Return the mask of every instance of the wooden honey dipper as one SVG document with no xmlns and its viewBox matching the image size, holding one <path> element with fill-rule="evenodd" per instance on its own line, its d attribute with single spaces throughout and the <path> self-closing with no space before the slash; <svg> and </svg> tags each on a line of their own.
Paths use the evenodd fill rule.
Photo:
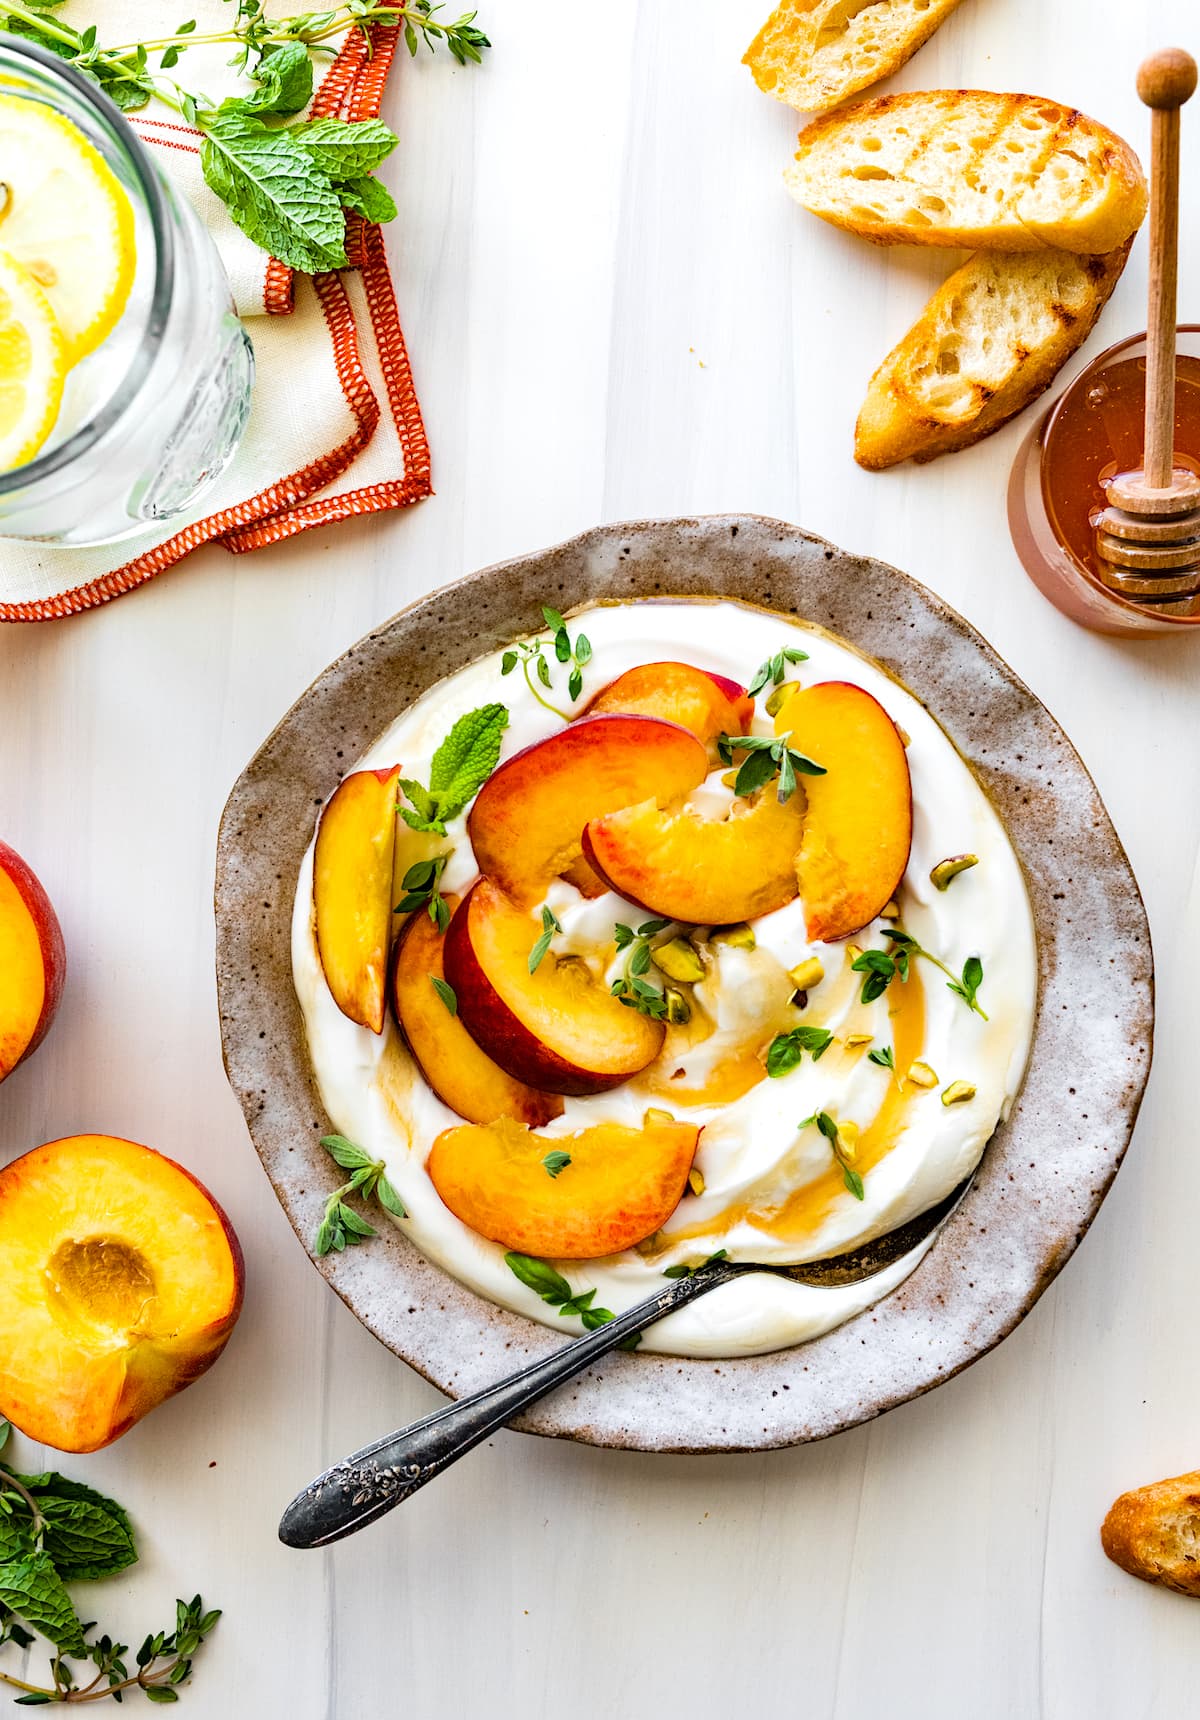
<svg viewBox="0 0 1200 1720">
<path fill-rule="evenodd" d="M 1117 475 L 1104 485 L 1109 506 L 1097 516 L 1095 541 L 1101 581 L 1111 589 L 1138 601 L 1162 604 L 1200 594 L 1200 475 L 1174 462 L 1180 110 L 1197 88 L 1197 64 L 1185 50 L 1171 47 L 1148 57 L 1138 69 L 1138 96 L 1152 111 L 1150 211 L 1150 247 L 1143 469 Z"/>
</svg>

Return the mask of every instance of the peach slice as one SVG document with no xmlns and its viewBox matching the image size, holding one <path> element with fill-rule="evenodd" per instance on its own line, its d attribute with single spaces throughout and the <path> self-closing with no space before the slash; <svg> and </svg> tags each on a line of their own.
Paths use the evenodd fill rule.
<svg viewBox="0 0 1200 1720">
<path fill-rule="evenodd" d="M 532 974 L 528 959 L 542 929 L 529 913 L 515 906 L 494 882 L 485 878 L 473 885 L 449 924 L 443 954 L 446 977 L 455 991 L 461 1019 L 477 1046 L 518 1082 L 553 1093 L 584 1095 L 612 1088 L 651 1063 L 662 1046 L 664 1025 L 622 1004 L 579 958 L 560 959 L 551 947 Z"/>
<path fill-rule="evenodd" d="M 791 733 L 796 749 L 818 759 L 826 768 L 825 776 L 804 779 L 809 806 L 796 870 L 810 940 L 831 941 L 846 937 L 869 923 L 896 893 L 907 866 L 912 836 L 911 780 L 904 746 L 894 722 L 875 698 L 856 684 L 826 681 L 794 692 L 774 719 L 777 734 Z"/>
<path fill-rule="evenodd" d="M 377 1033 L 382 1033 L 386 995 L 386 975 L 392 916 L 392 894 L 399 764 L 388 770 L 354 772 L 343 779 L 322 812 L 315 845 L 313 890 L 318 952 L 330 991 L 342 1014 Z"/>
<path fill-rule="evenodd" d="M 639 713 L 680 724 L 707 746 L 723 733 L 739 735 L 748 733 L 754 714 L 754 702 L 737 682 L 680 662 L 666 661 L 633 667 L 601 690 L 590 703 L 583 715 L 590 716 L 607 712 Z"/>
<path fill-rule="evenodd" d="M 0 1413 L 32 1439 L 68 1452 L 91 1452 L 115 1440 L 157 1404 L 190 1384 L 216 1360 L 232 1332 L 242 1303 L 244 1266 L 236 1236 L 222 1209 L 187 1170 L 147 1147 L 107 1136 L 83 1135 L 50 1142 L 16 1159 L 0 1172 Z"/>
<path fill-rule="evenodd" d="M 752 802 L 738 799 L 725 819 L 709 819 L 691 811 L 661 812 L 650 801 L 591 821 L 584 831 L 584 852 L 596 872 L 619 894 L 665 918 L 696 924 L 726 924 L 755 918 L 783 906 L 798 893 L 795 861 L 804 830 L 804 788 L 799 788 L 781 805 L 775 783 L 769 783 Z"/>
<path fill-rule="evenodd" d="M 15 851 L 0 841 L 0 1082 L 39 1046 L 55 1016 L 65 982 L 66 956 L 61 928 L 47 894 L 34 873 Z"/>
<path fill-rule="evenodd" d="M 448 1209 L 477 1233 L 517 1252 L 555 1259 L 589 1259 L 618 1253 L 651 1235 L 666 1222 L 683 1196 L 701 1129 L 672 1121 L 648 1123 L 640 1128 L 606 1122 L 566 1136 L 540 1136 L 506 1119 L 490 1127 L 462 1126 L 443 1131 L 434 1142 L 426 1164 L 432 1181 Z M 542 1162 L 551 1151 L 567 1155 L 570 1162 L 552 1176 Z"/>
<path fill-rule="evenodd" d="M 480 870 L 518 904 L 529 907 L 542 900 L 549 882 L 569 867 L 580 853 L 582 828 L 590 818 L 649 799 L 661 805 L 687 795 L 708 773 L 707 751 L 692 733 L 676 724 L 641 715 L 608 714 L 582 719 L 517 754 L 498 767 L 480 791 L 469 814 L 468 831 Z"/>
<path fill-rule="evenodd" d="M 412 915 L 394 951 L 391 991 L 393 1010 L 412 1054 L 431 1088 L 457 1114 L 474 1124 L 490 1124 L 506 1117 L 534 1128 L 562 1114 L 562 1098 L 527 1086 L 513 1079 L 479 1048 L 457 1015 L 452 1015 L 432 981 L 444 980 L 443 937 L 424 912 Z M 458 908 L 458 898 L 444 897 L 452 917 Z"/>
</svg>

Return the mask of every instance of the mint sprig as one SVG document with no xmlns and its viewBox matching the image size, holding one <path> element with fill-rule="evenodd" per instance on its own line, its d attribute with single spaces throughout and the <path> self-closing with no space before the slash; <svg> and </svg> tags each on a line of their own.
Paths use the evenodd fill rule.
<svg viewBox="0 0 1200 1720">
<path fill-rule="evenodd" d="M 20 1691 L 17 1706 L 91 1702 L 111 1697 L 120 1703 L 124 1691 L 138 1686 L 153 1703 L 177 1702 L 180 1686 L 191 1676 L 193 1656 L 220 1617 L 219 1610 L 205 1611 L 199 1595 L 191 1603 L 177 1602 L 176 1631 L 145 1638 L 136 1658 L 136 1670 L 131 1673 L 126 1662 L 129 1647 L 105 1634 L 93 1638 L 94 1624 L 82 1624 L 65 1584 L 113 1577 L 138 1559 L 129 1518 L 120 1505 L 93 1489 L 54 1472 L 23 1476 L 0 1464 L 0 1645 L 28 1651 L 39 1634 L 51 1645 L 50 1685 L 42 1686 L 0 1670 L 0 1682 Z M 95 1666 L 94 1676 L 86 1683 L 70 1664 L 73 1660 Z M 0 1420 L 0 1449 L 6 1444 L 10 1427 Z"/>
<path fill-rule="evenodd" d="M 351 1178 L 329 1196 L 315 1242 L 315 1251 L 320 1256 L 343 1250 L 377 1234 L 373 1226 L 345 1201 L 347 1196 L 357 1196 L 365 1202 L 375 1199 L 384 1210 L 396 1217 L 407 1217 L 405 1207 L 387 1177 L 385 1161 L 371 1159 L 366 1152 L 344 1136 L 332 1135 L 321 1138 L 321 1144 L 338 1166 L 351 1171 Z"/>
<path fill-rule="evenodd" d="M 444 854 L 431 859 L 417 862 L 408 868 L 402 881 L 404 893 L 394 913 L 414 912 L 424 906 L 440 934 L 444 934 L 449 924 L 450 910 L 440 891 L 440 880 L 449 856 Z"/>
<path fill-rule="evenodd" d="M 612 1311 L 594 1306 L 595 1289 L 573 1293 L 567 1280 L 546 1261 L 516 1252 L 506 1252 L 504 1259 L 509 1268 L 520 1281 L 535 1292 L 544 1302 L 559 1309 L 560 1317 L 578 1317 L 586 1331 L 594 1330 L 612 1321 L 615 1316 Z M 635 1349 L 640 1342 L 641 1333 L 634 1333 L 617 1347 L 624 1349 Z"/>
<path fill-rule="evenodd" d="M 406 823 L 416 831 L 445 835 L 447 822 L 460 815 L 495 769 L 499 759 L 503 735 L 509 724 L 509 710 L 502 703 L 490 703 L 467 713 L 456 721 L 436 750 L 431 761 L 428 787 L 413 779 L 400 778 L 399 787 L 411 805 L 398 808 Z"/>
</svg>

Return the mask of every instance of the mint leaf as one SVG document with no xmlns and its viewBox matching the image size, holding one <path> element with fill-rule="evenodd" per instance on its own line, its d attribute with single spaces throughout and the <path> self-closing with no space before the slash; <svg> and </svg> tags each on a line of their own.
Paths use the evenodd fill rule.
<svg viewBox="0 0 1200 1720">
<path fill-rule="evenodd" d="M 389 191 L 380 181 L 370 175 L 363 175 L 339 184 L 337 188 L 340 199 L 344 207 L 358 214 L 371 223 L 380 224 L 393 220 L 397 214 L 397 207 Z"/>
<path fill-rule="evenodd" d="M 572 1300 L 572 1291 L 567 1281 L 548 1263 L 537 1258 L 509 1251 L 505 1256 L 506 1264 L 518 1279 L 552 1306 Z"/>
<path fill-rule="evenodd" d="M 307 46 L 299 41 L 282 44 L 267 50 L 258 64 L 251 68 L 250 75 L 259 86 L 253 95 L 239 99 L 243 111 L 289 115 L 298 113 L 308 105 L 313 93 L 313 69 Z"/>
<path fill-rule="evenodd" d="M 431 764 L 429 790 L 437 804 L 438 816 L 445 821 L 458 815 L 497 767 L 503 732 L 508 727 L 509 715 L 506 705 L 493 703 L 469 712 L 456 722 L 433 756 Z"/>
<path fill-rule="evenodd" d="M 63 1583 L 48 1552 L 41 1550 L 0 1565 L 0 1605 L 8 1608 L 29 1626 L 48 1638 L 60 1652 L 82 1659 L 86 1653 L 82 1628 Z"/>
<path fill-rule="evenodd" d="M 299 143 L 300 129 L 271 129 L 258 117 L 243 110 L 236 101 L 226 101 L 216 112 L 203 115 L 201 165 L 206 183 L 226 205 L 233 220 L 250 239 L 289 266 L 311 274 L 346 266 L 343 210 L 327 175 L 319 168 L 310 152 Z"/>
<path fill-rule="evenodd" d="M 63 1581 L 96 1580 L 121 1571 L 138 1560 L 129 1517 L 120 1505 L 91 1488 L 51 1471 L 40 1475 L 17 1477 L 34 1496 L 46 1524 L 42 1543 Z"/>
<path fill-rule="evenodd" d="M 27 1512 L 21 1515 L 0 1516 L 0 1563 L 19 1560 L 32 1554 L 36 1549 L 36 1540 L 33 1528 L 33 1521 Z"/>
<path fill-rule="evenodd" d="M 337 182 L 356 179 L 373 171 L 395 148 L 399 138 L 381 121 L 373 119 L 352 122 L 334 118 L 324 118 L 293 128 L 289 134 L 315 165 L 331 180 Z"/>
</svg>

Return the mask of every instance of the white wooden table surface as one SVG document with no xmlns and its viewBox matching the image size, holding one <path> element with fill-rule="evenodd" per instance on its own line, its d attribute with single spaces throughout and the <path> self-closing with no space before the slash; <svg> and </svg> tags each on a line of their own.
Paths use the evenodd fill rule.
<svg viewBox="0 0 1200 1720">
<path fill-rule="evenodd" d="M 868 476 L 849 455 L 863 384 L 950 259 L 876 250 L 821 225 L 791 203 L 780 184 L 794 126 L 737 62 L 759 19 L 760 0 L 565 0 L 540 8 L 489 0 L 482 21 L 498 44 L 485 67 L 458 71 L 445 56 L 399 67 L 388 106 L 402 137 L 391 175 L 402 211 L 390 237 L 402 312 L 432 442 L 437 497 L 403 515 L 332 529 L 238 561 L 212 550 L 102 611 L 65 623 L 0 629 L 0 834 L 34 863 L 59 907 L 72 964 L 64 1006 L 47 1045 L 0 1090 L 0 1160 L 64 1133 L 108 1130 L 152 1143 L 196 1169 L 228 1207 L 247 1250 L 249 1290 L 241 1325 L 218 1368 L 104 1453 L 62 1463 L 132 1506 L 141 1532 L 142 1565 L 93 1593 L 97 1615 L 139 1635 L 167 1622 L 174 1596 L 196 1590 L 226 1611 L 185 1697 L 192 1720 L 361 1720 L 384 1715 L 594 1720 L 750 1714 L 857 1720 L 883 1713 L 929 1720 L 1168 1716 L 1194 1708 L 1198 1607 L 1125 1578 L 1101 1556 L 1096 1528 L 1115 1492 L 1200 1464 L 1200 1373 L 1194 1299 L 1200 1156 L 1196 1153 L 1200 643 L 1121 644 L 1075 630 L 1028 585 L 1008 541 L 1002 493 L 1021 427 L 932 467 Z M 758 1456 L 658 1458 L 503 1435 L 373 1531 L 323 1555 L 286 1552 L 274 1538 L 280 1506 L 324 1464 L 440 1400 L 365 1333 L 310 1268 L 271 1193 L 221 1071 L 212 965 L 211 881 L 216 823 L 231 782 L 278 716 L 332 656 L 412 597 L 477 566 L 611 519 L 729 509 L 775 514 L 896 564 L 928 583 L 974 621 L 1062 721 L 1098 780 L 1146 894 L 1158 950 L 1160 1021 L 1155 1072 L 1129 1161 L 1077 1258 L 1002 1349 L 932 1395 L 824 1445 Z M 1076 103 L 1144 143 L 1132 71 L 1146 49 L 1178 40 L 1198 50 L 1196 0 L 968 0 L 896 83 L 1022 89 Z M 1144 240 L 1087 352 L 1143 327 Z M 1184 220 L 1183 311 L 1200 311 L 1200 227 Z M 1184 123 L 1187 201 L 1200 200 L 1200 101 Z"/>
</svg>

